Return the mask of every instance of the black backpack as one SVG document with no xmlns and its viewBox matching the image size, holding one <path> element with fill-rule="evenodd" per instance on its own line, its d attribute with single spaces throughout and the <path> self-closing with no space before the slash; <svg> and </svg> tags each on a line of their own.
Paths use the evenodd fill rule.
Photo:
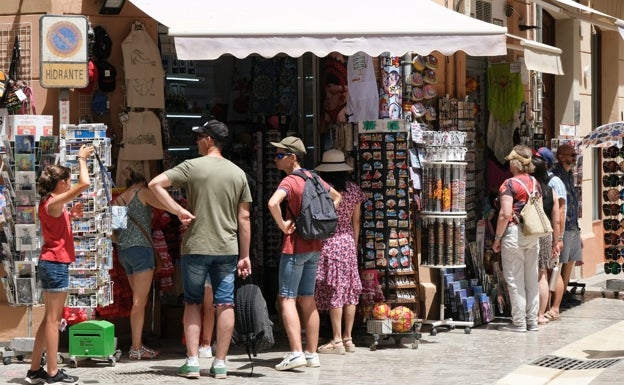
<svg viewBox="0 0 624 385">
<path fill-rule="evenodd" d="M 319 176 L 315 173 L 311 171 L 312 178 L 299 170 L 297 170 L 292 173 L 304 179 L 305 183 L 303 191 L 300 215 L 295 220 L 297 230 L 304 239 L 324 239 L 328 238 L 334 234 L 337 226 L 338 218 L 333 201 L 329 193 L 325 188 Z"/>
<path fill-rule="evenodd" d="M 244 344 L 251 363 L 251 370 L 250 377 L 253 373 L 253 364 L 252 355 L 256 358 L 258 350 L 267 350 L 271 348 L 275 342 L 273 334 L 273 322 L 270 320 L 266 302 L 259 287 L 250 280 L 247 283 L 240 280 L 237 283 L 237 287 L 235 295 L 235 328 L 232 339 L 235 344 L 240 343 Z"/>
</svg>

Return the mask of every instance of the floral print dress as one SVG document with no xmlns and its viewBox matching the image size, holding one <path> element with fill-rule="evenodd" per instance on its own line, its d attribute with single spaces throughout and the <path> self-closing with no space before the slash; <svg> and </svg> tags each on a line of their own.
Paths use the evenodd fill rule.
<svg viewBox="0 0 624 385">
<path fill-rule="evenodd" d="M 342 192 L 342 201 L 337 209 L 338 221 L 336 233 L 331 237 L 324 240 L 318 264 L 316 277 L 315 298 L 318 310 L 326 311 L 332 308 L 340 308 L 347 304 L 358 305 L 362 287 L 358 269 L 357 246 L 353 237 L 354 231 L 352 223 L 352 216 L 356 205 L 360 205 L 367 199 L 364 193 L 355 183 L 347 182 L 346 191 Z"/>
</svg>

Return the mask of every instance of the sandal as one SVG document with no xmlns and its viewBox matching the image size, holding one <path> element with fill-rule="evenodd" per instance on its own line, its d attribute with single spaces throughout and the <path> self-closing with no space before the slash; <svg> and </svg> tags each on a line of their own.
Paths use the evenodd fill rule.
<svg viewBox="0 0 624 385">
<path fill-rule="evenodd" d="M 140 349 L 136 350 L 131 349 L 129 352 L 129 357 L 131 360 L 152 359 L 156 358 L 159 356 L 159 352 L 157 351 L 144 346 L 143 345 Z"/>
<path fill-rule="evenodd" d="M 555 321 L 560 319 L 561 318 L 560 314 L 556 313 L 553 312 L 549 310 L 543 315 L 550 321 Z"/>
<path fill-rule="evenodd" d="M 347 339 L 343 339 L 343 345 L 344 347 L 346 352 L 350 352 L 351 353 L 355 352 L 355 345 L 352 341 L 352 338 L 345 338 Z"/>
<path fill-rule="evenodd" d="M 341 341 L 333 342 L 335 341 L 330 341 L 330 342 L 324 345 L 318 347 L 317 352 L 320 354 L 339 354 L 341 355 L 345 354 L 345 347 Z"/>
</svg>

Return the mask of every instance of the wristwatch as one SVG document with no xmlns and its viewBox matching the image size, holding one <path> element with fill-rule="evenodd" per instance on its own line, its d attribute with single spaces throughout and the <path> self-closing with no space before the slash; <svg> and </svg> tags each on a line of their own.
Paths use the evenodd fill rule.
<svg viewBox="0 0 624 385">
<path fill-rule="evenodd" d="M 497 240 L 501 240 L 502 238 L 502 236 L 496 235 L 495 234 L 494 240 L 496 241 Z"/>
</svg>

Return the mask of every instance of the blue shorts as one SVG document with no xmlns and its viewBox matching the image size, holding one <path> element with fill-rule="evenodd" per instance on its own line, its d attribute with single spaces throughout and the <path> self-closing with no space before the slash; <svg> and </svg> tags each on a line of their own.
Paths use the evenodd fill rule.
<svg viewBox="0 0 624 385">
<path fill-rule="evenodd" d="M 234 283 L 236 274 L 238 259 L 238 255 L 222 255 L 218 256 L 210 255 L 188 254 L 182 256 L 181 261 L 184 291 L 184 301 L 188 304 L 203 304 L 204 292 L 206 286 L 210 286 L 213 288 L 214 298 L 213 302 L 215 306 L 234 305 Z"/>
<path fill-rule="evenodd" d="M 280 259 L 279 274 L 279 295 L 284 298 L 295 298 L 298 296 L 313 296 L 315 288 L 317 267 L 319 259 L 320 252 L 308 252 L 297 254 L 282 254 Z"/>
<path fill-rule="evenodd" d="M 155 267 L 153 247 L 137 246 L 117 251 L 119 260 L 128 275 L 132 275 L 138 273 L 148 270 L 153 270 Z"/>
<path fill-rule="evenodd" d="M 39 260 L 38 264 L 37 273 L 43 291 L 55 293 L 67 292 L 69 287 L 69 264 Z"/>
</svg>

